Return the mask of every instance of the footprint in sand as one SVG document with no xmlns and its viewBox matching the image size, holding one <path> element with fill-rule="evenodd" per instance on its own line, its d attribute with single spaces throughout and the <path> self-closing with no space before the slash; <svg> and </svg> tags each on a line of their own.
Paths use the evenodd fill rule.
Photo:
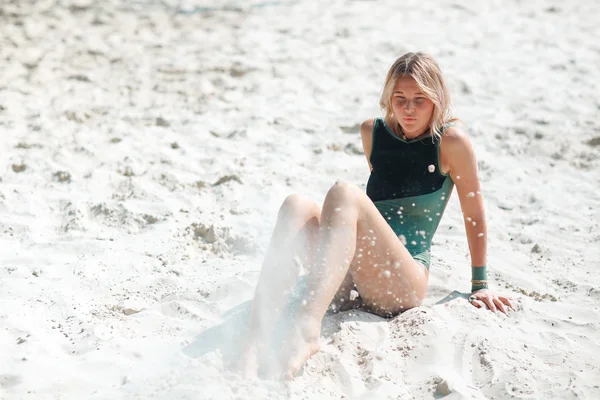
<svg viewBox="0 0 600 400">
<path fill-rule="evenodd" d="M 592 147 L 600 146 L 600 137 L 596 137 L 585 143 Z"/>
<path fill-rule="evenodd" d="M 1 376 L 0 374 L 0 387 L 5 388 L 11 388 L 20 384 L 22 380 L 19 376 L 15 375 L 6 374 L 2 374 Z"/>
</svg>

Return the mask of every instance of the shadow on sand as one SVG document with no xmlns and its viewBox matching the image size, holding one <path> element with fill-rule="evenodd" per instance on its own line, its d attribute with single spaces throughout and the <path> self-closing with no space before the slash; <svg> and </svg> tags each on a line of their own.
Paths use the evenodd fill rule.
<svg viewBox="0 0 600 400">
<path fill-rule="evenodd" d="M 188 357 L 199 358 L 214 351 L 218 351 L 222 356 L 225 364 L 231 364 L 241 351 L 248 326 L 248 321 L 251 308 L 251 301 L 246 301 L 222 314 L 223 322 L 214 326 L 210 327 L 203 331 L 196 337 L 194 341 L 182 349 L 183 353 Z"/>
<path fill-rule="evenodd" d="M 183 353 L 188 357 L 199 358 L 209 353 L 217 351 L 221 354 L 225 366 L 231 366 L 239 357 L 243 349 L 245 342 L 252 302 L 247 301 L 234 307 L 222 315 L 223 322 L 219 324 L 206 329 L 197 336 L 193 342 L 182 349 Z M 327 338 L 341 329 L 341 324 L 348 321 L 371 322 L 379 322 L 387 319 L 373 314 L 359 308 L 352 310 L 336 313 L 328 312 L 323 321 L 321 336 Z M 271 351 L 276 352 L 281 350 L 281 344 L 285 341 L 285 337 L 292 325 L 294 316 L 301 302 L 301 294 L 306 287 L 306 280 L 300 279 L 297 288 L 291 296 L 279 322 L 278 327 L 275 332 Z M 470 294 L 454 291 L 435 303 L 435 305 L 443 304 L 461 298 L 467 299 Z M 401 314 L 394 318 L 403 318 Z"/>
<path fill-rule="evenodd" d="M 449 294 L 445 297 L 435 303 L 435 305 L 438 305 L 443 304 L 449 302 L 458 298 L 462 298 L 466 300 L 470 297 L 471 293 L 463 293 L 455 290 Z"/>
</svg>

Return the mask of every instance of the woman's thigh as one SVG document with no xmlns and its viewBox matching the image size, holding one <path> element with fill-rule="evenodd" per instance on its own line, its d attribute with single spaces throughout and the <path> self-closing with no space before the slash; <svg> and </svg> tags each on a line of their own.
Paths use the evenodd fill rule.
<svg viewBox="0 0 600 400">
<path fill-rule="evenodd" d="M 284 214 L 288 217 L 291 215 L 305 222 L 296 238 L 296 245 L 293 251 L 293 257 L 300 262 L 306 272 L 310 274 L 313 268 L 314 260 L 317 251 L 321 210 L 315 201 L 306 196 L 298 194 L 294 194 L 287 197 L 282 208 L 287 211 Z M 342 311 L 349 308 L 355 308 L 359 302 L 350 299 L 350 292 L 354 287 L 354 282 L 351 274 L 349 270 L 347 274 L 332 302 L 332 310 L 337 311 Z"/>
<path fill-rule="evenodd" d="M 414 260 L 401 241 L 388 224 L 372 202 L 363 191 L 357 188 L 360 192 L 357 196 L 357 201 L 360 211 L 357 227 L 357 240 L 355 254 L 350 267 L 350 271 L 354 282 L 365 306 L 375 313 L 387 316 L 393 315 L 410 308 L 420 305 L 426 290 L 428 278 L 428 271 L 424 265 Z"/>
<path fill-rule="evenodd" d="M 321 210 L 315 201 L 306 196 L 298 194 L 292 194 L 286 198 L 279 212 L 279 222 L 283 225 L 287 226 L 292 225 L 294 230 L 299 228 L 294 239 L 295 245 L 292 251 L 294 257 L 300 257 L 303 262 L 308 262 L 316 249 L 319 226 L 321 214 Z M 277 231 L 273 233 L 277 235 L 282 233 Z"/>
</svg>

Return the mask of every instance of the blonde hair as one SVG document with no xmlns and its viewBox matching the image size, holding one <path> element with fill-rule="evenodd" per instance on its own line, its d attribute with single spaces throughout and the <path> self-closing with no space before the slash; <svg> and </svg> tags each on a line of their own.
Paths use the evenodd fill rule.
<svg viewBox="0 0 600 400">
<path fill-rule="evenodd" d="M 460 121 L 452 117 L 450 97 L 440 69 L 438 64 L 430 55 L 419 52 L 416 53 L 410 52 L 399 57 L 389 69 L 383 88 L 380 100 L 380 105 L 385 113 L 385 121 L 388 126 L 394 129 L 398 128 L 398 123 L 393 114 L 393 110 L 391 105 L 393 90 L 398 79 L 404 76 L 408 76 L 412 77 L 425 95 L 428 98 L 434 103 L 434 109 L 429 128 L 434 139 L 441 139 L 441 128 L 446 124 Z"/>
</svg>

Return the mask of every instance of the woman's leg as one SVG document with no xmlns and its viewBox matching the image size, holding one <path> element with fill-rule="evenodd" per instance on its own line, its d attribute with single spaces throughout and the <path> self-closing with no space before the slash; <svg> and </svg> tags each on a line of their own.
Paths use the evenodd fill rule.
<svg viewBox="0 0 600 400">
<path fill-rule="evenodd" d="M 356 309 L 361 307 L 362 303 L 361 299 L 353 297 L 350 292 L 355 289 L 355 285 L 354 280 L 349 269 L 344 279 L 338 289 L 331 302 L 329 306 L 329 310 L 335 313 L 347 311 L 352 309 Z"/>
<path fill-rule="evenodd" d="M 318 231 L 320 214 L 320 210 L 316 203 L 303 196 L 295 194 L 287 197 L 280 208 L 277 219 L 263 263 L 251 309 L 247 347 L 242 361 L 245 375 L 249 377 L 256 375 L 257 365 L 257 353 L 275 328 L 287 297 L 296 283 L 301 263 L 308 267 Z"/>
<path fill-rule="evenodd" d="M 366 306 L 381 314 L 392 314 L 419 305 L 425 294 L 428 274 L 424 267 L 415 261 L 371 201 L 361 189 L 351 184 L 338 182 L 331 188 L 326 197 L 321 215 L 318 240 L 318 246 L 311 276 L 309 293 L 305 306 L 300 309 L 291 341 L 291 349 L 292 353 L 287 362 L 285 374 L 289 378 L 293 377 L 309 357 L 318 351 L 321 322 L 327 308 L 349 271 Z"/>
</svg>

